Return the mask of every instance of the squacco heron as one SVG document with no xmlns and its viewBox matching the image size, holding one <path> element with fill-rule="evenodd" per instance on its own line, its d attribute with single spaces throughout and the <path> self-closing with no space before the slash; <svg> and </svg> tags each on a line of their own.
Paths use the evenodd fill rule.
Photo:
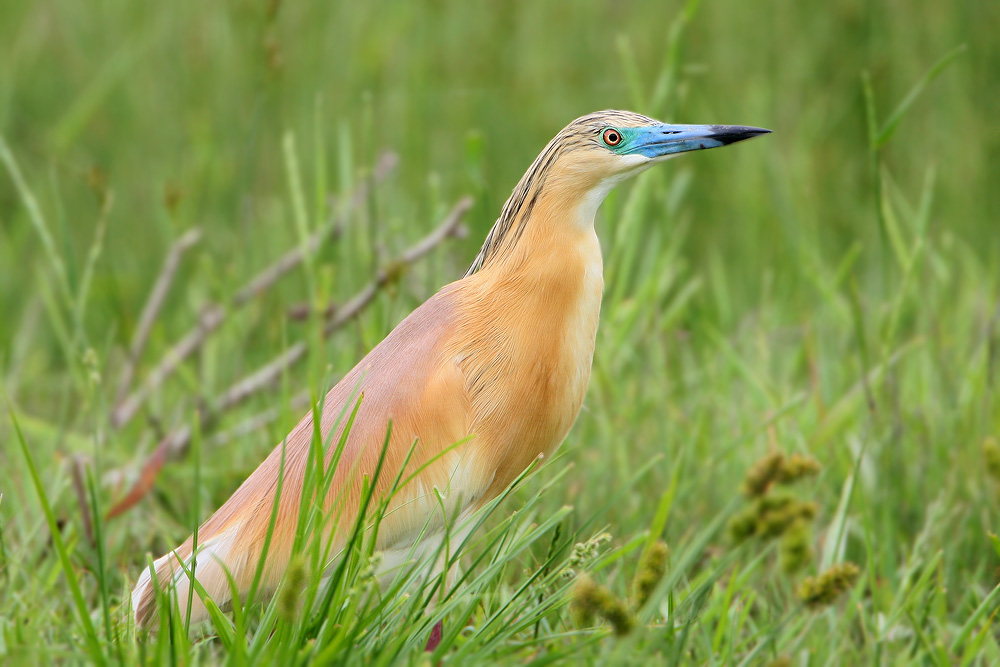
<svg viewBox="0 0 1000 667">
<path fill-rule="evenodd" d="M 337 416 L 359 396 L 363 396 L 323 504 L 332 517 L 326 536 L 336 554 L 358 513 L 365 479 L 370 477 L 386 447 L 373 498 L 385 496 L 392 481 L 420 471 L 392 496 L 376 537 L 376 548 L 384 553 L 383 568 L 396 567 L 417 549 L 440 540 L 444 528 L 439 497 L 444 497 L 446 515 L 462 521 L 505 489 L 538 457 L 549 457 L 566 436 L 581 409 L 590 376 L 603 289 L 602 256 L 594 225 L 596 210 L 615 185 L 678 153 L 723 146 L 769 132 L 757 127 L 665 124 L 630 111 L 599 111 L 574 120 L 546 145 L 516 186 L 467 274 L 439 291 L 409 315 L 328 392 L 322 405 L 320 431 L 330 450 L 339 442 L 343 426 Z M 261 591 L 272 593 L 289 565 L 314 426 L 311 412 L 199 529 L 195 577 L 220 608 L 232 602 L 230 576 L 240 596 L 247 595 L 258 567 L 272 515 L 279 476 L 283 479 L 271 541 L 262 570 Z M 191 604 L 193 621 L 205 619 L 208 613 L 198 594 L 189 602 L 192 538 L 154 562 L 158 586 L 174 585 L 181 610 Z M 155 615 L 155 593 L 149 569 L 142 573 L 131 595 L 138 624 L 151 625 Z"/>
</svg>

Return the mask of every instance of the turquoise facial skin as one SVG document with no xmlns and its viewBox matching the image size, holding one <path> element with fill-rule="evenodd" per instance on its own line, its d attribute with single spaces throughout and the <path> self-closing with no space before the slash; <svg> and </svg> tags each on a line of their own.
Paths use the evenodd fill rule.
<svg viewBox="0 0 1000 667">
<path fill-rule="evenodd" d="M 767 129 L 745 126 L 711 125 L 689 125 L 659 124 L 651 126 L 628 128 L 608 128 L 617 130 L 622 135 L 622 142 L 615 146 L 607 146 L 611 150 L 620 155 L 638 154 L 650 158 L 657 158 L 672 154 L 719 147 L 771 132 Z"/>
</svg>

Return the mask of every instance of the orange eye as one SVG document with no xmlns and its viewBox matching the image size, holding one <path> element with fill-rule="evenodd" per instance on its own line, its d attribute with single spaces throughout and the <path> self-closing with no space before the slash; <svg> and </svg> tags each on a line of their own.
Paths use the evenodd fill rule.
<svg viewBox="0 0 1000 667">
<path fill-rule="evenodd" d="M 602 138 L 605 143 L 609 146 L 615 146 L 621 143 L 622 139 L 620 132 L 612 128 L 604 130 Z"/>
</svg>

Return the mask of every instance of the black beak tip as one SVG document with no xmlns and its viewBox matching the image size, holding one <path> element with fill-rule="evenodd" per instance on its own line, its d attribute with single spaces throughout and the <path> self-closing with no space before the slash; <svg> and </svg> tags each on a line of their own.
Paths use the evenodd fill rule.
<svg viewBox="0 0 1000 667">
<path fill-rule="evenodd" d="M 771 130 L 756 127 L 742 126 L 715 125 L 712 130 L 713 133 L 708 137 L 720 142 L 724 145 L 731 144 L 765 134 L 771 133 Z"/>
</svg>

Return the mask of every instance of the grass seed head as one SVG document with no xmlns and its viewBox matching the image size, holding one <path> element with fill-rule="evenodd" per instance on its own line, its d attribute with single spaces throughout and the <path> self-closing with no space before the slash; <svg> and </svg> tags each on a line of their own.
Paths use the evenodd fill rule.
<svg viewBox="0 0 1000 667">
<path fill-rule="evenodd" d="M 766 495 L 756 498 L 752 505 L 734 516 L 729 522 L 729 530 L 731 538 L 738 543 L 754 537 L 775 538 L 781 536 L 798 521 L 810 522 L 816 516 L 817 508 L 816 503 L 803 501 L 788 492 L 771 492 Z"/>
<path fill-rule="evenodd" d="M 756 461 L 747 472 L 744 480 L 742 489 L 744 494 L 749 497 L 758 497 L 764 495 L 775 481 L 779 478 L 784 460 L 784 455 L 779 452 L 773 452 Z"/>
<path fill-rule="evenodd" d="M 986 471 L 991 478 L 995 481 L 1000 482 L 1000 445 L 995 437 L 990 436 L 984 439 L 982 446 L 982 450 Z"/>
<path fill-rule="evenodd" d="M 359 580 L 365 583 L 373 582 L 377 580 L 377 576 L 382 564 L 384 557 L 382 552 L 375 552 L 368 560 L 366 566 L 359 574 Z"/>
<path fill-rule="evenodd" d="M 780 546 L 780 559 L 783 570 L 787 573 L 792 573 L 798 571 L 808 563 L 812 556 L 811 539 L 811 532 L 808 524 L 805 520 L 799 519 L 792 523 L 782 536 Z"/>
<path fill-rule="evenodd" d="M 811 477 L 817 475 L 821 469 L 821 465 L 816 459 L 796 453 L 786 457 L 782 452 L 772 452 L 755 462 L 745 476 L 742 488 L 743 494 L 751 498 L 766 495 L 774 484 L 788 485 L 807 477 Z"/>
<path fill-rule="evenodd" d="M 573 548 L 562 573 L 563 578 L 571 579 L 577 576 L 578 572 L 577 568 L 585 566 L 597 558 L 603 545 L 612 540 L 612 536 L 606 532 L 602 532 L 586 542 L 576 543 Z"/>
<path fill-rule="evenodd" d="M 306 582 L 306 568 L 301 556 L 296 556 L 290 563 L 287 570 L 284 585 L 281 590 L 279 602 L 279 613 L 287 621 L 293 621 L 298 611 L 299 599 Z"/>
<path fill-rule="evenodd" d="M 807 577 L 802 583 L 799 589 L 799 596 L 808 607 L 817 608 L 832 604 L 837 598 L 852 587 L 858 578 L 859 568 L 852 563 L 847 562 L 835 565 L 816 577 Z"/>
<path fill-rule="evenodd" d="M 728 527 L 731 539 L 736 543 L 740 543 L 751 538 L 756 534 L 758 522 L 757 515 L 757 511 L 755 505 L 742 510 L 730 519 Z"/>
<path fill-rule="evenodd" d="M 573 604 L 576 611 L 577 621 L 582 625 L 590 625 L 595 616 L 602 618 L 608 622 L 617 636 L 627 635 L 634 627 L 636 621 L 622 600 L 618 599 L 606 586 L 599 585 L 586 575 L 581 575 L 574 586 L 573 591 Z"/>
<path fill-rule="evenodd" d="M 662 579 L 666 570 L 669 556 L 669 549 L 666 543 L 661 540 L 654 543 L 646 552 L 640 561 L 633 584 L 634 607 L 639 608 L 643 607 L 656 587 Z"/>
<path fill-rule="evenodd" d="M 817 512 L 816 503 L 803 501 L 791 497 L 788 501 L 778 506 L 767 507 L 765 502 L 759 513 L 759 519 L 758 534 L 770 538 L 778 537 L 784 534 L 792 525 L 801 520 L 810 521 L 814 518 Z"/>
<path fill-rule="evenodd" d="M 793 453 L 789 457 L 785 458 L 778 473 L 777 482 L 780 484 L 790 484 L 807 477 L 814 477 L 821 471 L 821 465 L 817 460 L 811 457 L 807 457 L 797 453 Z"/>
</svg>

